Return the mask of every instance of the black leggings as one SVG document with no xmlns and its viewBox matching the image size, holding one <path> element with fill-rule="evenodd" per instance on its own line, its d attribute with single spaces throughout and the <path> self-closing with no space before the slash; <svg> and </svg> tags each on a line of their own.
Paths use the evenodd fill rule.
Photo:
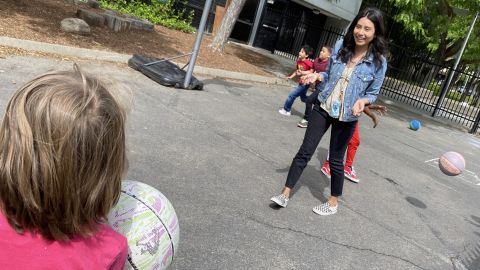
<svg viewBox="0 0 480 270">
<path fill-rule="evenodd" d="M 320 90 L 319 89 L 315 89 L 313 93 L 308 96 L 305 102 L 305 110 L 303 119 L 307 120 L 308 121 L 312 110 L 314 105 L 316 102 L 317 101 Z"/>
<path fill-rule="evenodd" d="M 314 105 L 301 147 L 293 160 L 287 178 L 285 187 L 293 188 L 297 182 L 307 164 L 313 155 L 321 139 L 331 125 L 331 133 L 329 151 L 329 158 L 331 174 L 331 196 L 342 196 L 344 177 L 344 169 L 343 160 L 347 146 L 354 132 L 357 121 L 349 122 L 343 122 L 329 116 L 328 113 L 319 106 L 318 100 Z"/>
</svg>

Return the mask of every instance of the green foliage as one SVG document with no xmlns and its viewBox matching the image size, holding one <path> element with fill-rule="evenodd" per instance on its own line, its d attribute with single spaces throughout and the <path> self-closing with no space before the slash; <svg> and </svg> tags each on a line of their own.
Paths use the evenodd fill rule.
<svg viewBox="0 0 480 270">
<path fill-rule="evenodd" d="M 388 0 L 389 4 L 393 5 L 397 11 L 394 16 L 394 20 L 399 23 L 408 31 L 414 34 L 418 42 L 424 43 L 431 52 L 435 52 L 446 59 L 452 59 L 459 50 L 476 13 L 480 11 L 480 1 L 474 0 Z M 477 68 L 480 66 L 480 19 L 478 19 L 461 61 Z"/>
<path fill-rule="evenodd" d="M 438 83 L 434 81 L 435 82 L 431 82 L 428 87 L 429 90 L 433 91 L 434 96 L 438 96 L 440 92 L 441 88 L 441 87 Z"/>
<path fill-rule="evenodd" d="M 452 100 L 459 101 L 461 101 L 462 93 L 455 91 L 449 91 L 449 93 L 445 96 L 448 98 Z M 464 101 L 468 103 L 472 103 L 472 99 L 474 99 L 470 96 L 466 96 L 464 100 Z"/>
<path fill-rule="evenodd" d="M 155 24 L 158 24 L 173 29 L 189 33 L 195 32 L 195 28 L 190 25 L 193 17 L 193 11 L 188 13 L 184 10 L 180 11 L 176 11 L 173 6 L 174 2 L 173 0 L 168 0 L 164 3 L 154 0 L 150 4 L 137 0 L 100 0 L 102 8 L 106 8 L 116 10 L 122 13 L 133 15 L 137 17 L 146 19 Z"/>
<path fill-rule="evenodd" d="M 446 98 L 457 101 L 461 101 L 462 95 L 463 94 L 452 89 L 446 94 Z M 428 90 L 432 91 L 433 92 L 433 96 L 439 96 L 441 92 L 441 85 L 440 85 L 435 82 L 431 82 L 429 86 L 428 85 Z M 473 104 L 473 100 L 474 100 L 472 96 L 465 96 L 463 101 L 464 101 L 470 104 Z"/>
</svg>

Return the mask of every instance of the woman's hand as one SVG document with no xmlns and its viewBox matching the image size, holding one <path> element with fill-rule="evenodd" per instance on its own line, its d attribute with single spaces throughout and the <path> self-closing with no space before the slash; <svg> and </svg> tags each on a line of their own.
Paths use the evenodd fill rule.
<svg viewBox="0 0 480 270">
<path fill-rule="evenodd" d="M 318 80 L 322 81 L 321 80 L 322 76 L 318 73 L 312 73 L 305 75 L 300 78 L 306 83 L 304 84 L 310 84 L 316 82 Z"/>
<path fill-rule="evenodd" d="M 366 104 L 368 104 L 368 99 L 362 98 L 364 99 L 361 99 L 357 100 L 352 108 L 352 114 L 357 117 L 359 117 L 363 111 L 365 107 Z"/>
</svg>

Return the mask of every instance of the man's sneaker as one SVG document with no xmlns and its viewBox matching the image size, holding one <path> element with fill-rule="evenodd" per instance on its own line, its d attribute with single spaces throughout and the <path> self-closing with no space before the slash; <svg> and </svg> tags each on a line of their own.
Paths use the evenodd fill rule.
<svg viewBox="0 0 480 270">
<path fill-rule="evenodd" d="M 279 110 L 279 113 L 286 116 L 290 116 L 291 114 L 291 112 L 287 111 L 283 108 Z"/>
<path fill-rule="evenodd" d="M 329 161 L 327 160 L 321 168 L 321 172 L 325 175 L 326 175 L 329 180 L 331 177 L 330 169 L 329 165 Z"/>
<path fill-rule="evenodd" d="M 357 183 L 359 183 L 359 179 L 353 167 L 347 166 L 345 166 L 344 169 L 344 176 L 351 181 Z"/>
<path fill-rule="evenodd" d="M 271 198 L 271 201 L 275 202 L 278 205 L 282 207 L 286 207 L 288 203 L 289 200 L 285 195 L 281 194 L 276 196 L 275 196 Z"/>
<path fill-rule="evenodd" d="M 308 121 L 304 119 L 302 119 L 302 121 L 301 119 L 297 125 L 298 127 L 303 128 L 307 128 L 308 124 Z"/>
<path fill-rule="evenodd" d="M 316 206 L 312 209 L 315 213 L 323 216 L 330 215 L 337 213 L 338 205 L 333 207 L 331 206 L 330 205 L 328 201 L 320 205 Z"/>
</svg>

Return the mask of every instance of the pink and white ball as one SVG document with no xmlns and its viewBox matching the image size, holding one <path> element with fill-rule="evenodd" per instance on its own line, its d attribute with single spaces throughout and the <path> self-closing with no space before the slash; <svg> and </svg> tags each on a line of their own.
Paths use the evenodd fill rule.
<svg viewBox="0 0 480 270">
<path fill-rule="evenodd" d="M 450 151 L 452 152 L 447 152 L 442 155 L 439 159 L 439 167 L 441 171 L 447 175 L 451 176 L 455 176 L 460 174 L 461 173 L 465 170 L 466 163 L 464 157 L 460 154 L 456 152 Z"/>
<path fill-rule="evenodd" d="M 160 192 L 154 188 L 146 184 L 134 181 L 127 180 L 122 182 L 122 191 L 118 203 L 111 211 L 108 216 L 108 222 L 115 230 L 127 238 L 129 249 L 128 260 L 124 269 L 166 269 L 171 263 L 176 252 L 178 252 L 179 237 L 180 233 L 178 219 L 174 209 L 169 200 Z"/>
</svg>

